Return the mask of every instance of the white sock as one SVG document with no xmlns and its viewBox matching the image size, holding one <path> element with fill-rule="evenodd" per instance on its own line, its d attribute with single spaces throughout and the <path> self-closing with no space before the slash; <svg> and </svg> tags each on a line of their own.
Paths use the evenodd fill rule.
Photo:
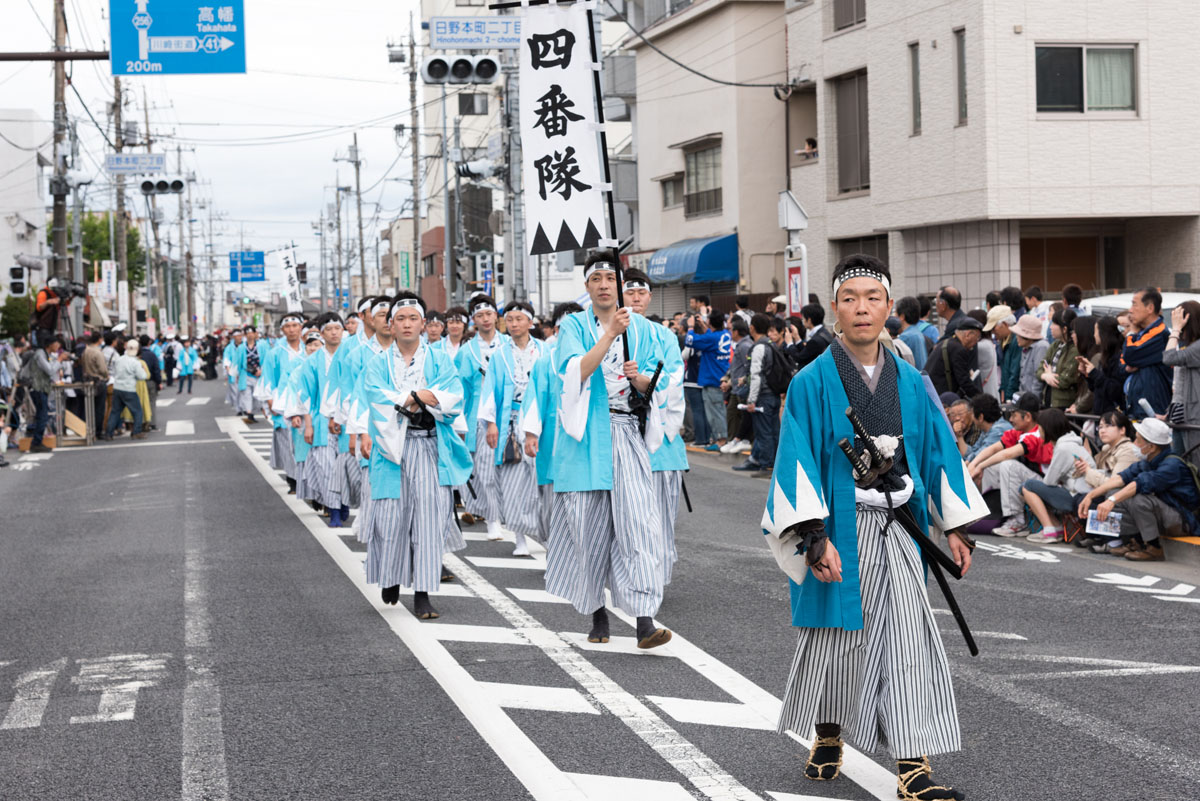
<svg viewBox="0 0 1200 801">
<path fill-rule="evenodd" d="M 514 532 L 515 538 L 515 542 L 514 555 L 528 555 L 529 551 L 525 536 L 519 532 Z"/>
<path fill-rule="evenodd" d="M 2 459 L 7 451 L 9 438 L 7 431 L 0 429 L 0 459 Z"/>
<path fill-rule="evenodd" d="M 503 539 L 503 535 L 501 531 L 501 526 L 499 522 L 494 520 L 486 520 L 489 541 L 490 540 L 499 540 Z"/>
</svg>

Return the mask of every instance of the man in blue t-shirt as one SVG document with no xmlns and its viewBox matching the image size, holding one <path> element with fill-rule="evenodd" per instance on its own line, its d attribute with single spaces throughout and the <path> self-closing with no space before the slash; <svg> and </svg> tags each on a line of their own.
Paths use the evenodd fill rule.
<svg viewBox="0 0 1200 801">
<path fill-rule="evenodd" d="M 696 445 L 705 444 L 706 450 L 717 451 L 726 443 L 727 433 L 723 394 L 720 385 L 721 379 L 729 369 L 732 349 L 732 337 L 725 327 L 725 317 L 722 312 L 712 311 L 708 318 L 709 331 L 705 329 L 704 320 L 696 314 L 689 317 L 685 345 L 701 357 L 696 381 L 700 388 L 703 405 L 702 409 L 692 408 L 693 418 L 702 413 L 706 420 L 710 439 L 709 443 L 700 443 L 698 434 Z"/>
</svg>

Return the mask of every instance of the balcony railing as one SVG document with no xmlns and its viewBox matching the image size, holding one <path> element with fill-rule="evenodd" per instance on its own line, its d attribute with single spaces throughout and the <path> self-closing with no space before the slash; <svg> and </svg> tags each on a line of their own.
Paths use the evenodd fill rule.
<svg viewBox="0 0 1200 801">
<path fill-rule="evenodd" d="M 684 195 L 685 216 L 689 216 L 722 211 L 722 189 L 718 188 L 697 192 Z"/>
</svg>

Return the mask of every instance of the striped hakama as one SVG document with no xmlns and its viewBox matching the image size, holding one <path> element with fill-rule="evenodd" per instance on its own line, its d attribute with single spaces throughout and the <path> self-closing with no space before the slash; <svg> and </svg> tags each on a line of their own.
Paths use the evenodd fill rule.
<svg viewBox="0 0 1200 801">
<path fill-rule="evenodd" d="M 305 500 L 314 500 L 328 508 L 338 508 L 342 505 L 341 494 L 341 481 L 335 476 L 338 458 L 336 439 L 333 444 L 311 447 L 304 464 L 304 495 L 298 496 Z"/>
<path fill-rule="evenodd" d="M 647 452 L 634 416 L 612 413 L 613 489 L 556 493 L 545 577 L 547 591 L 570 601 L 579 613 L 589 614 L 605 605 L 604 587 L 610 588 L 615 606 L 631 616 L 654 616 L 662 602 L 665 554 L 658 506 Z"/>
<path fill-rule="evenodd" d="M 262 412 L 261 402 L 254 397 L 254 391 L 258 380 L 256 376 L 247 375 L 246 380 L 246 388 L 238 392 L 238 396 L 237 411 L 242 414 L 251 415 Z"/>
<path fill-rule="evenodd" d="M 297 476 L 297 467 L 294 456 L 291 427 L 274 429 L 270 457 L 270 465 L 272 469 L 283 471 L 287 477 L 294 480 Z"/>
<path fill-rule="evenodd" d="M 540 507 L 535 460 L 525 454 L 522 446 L 518 444 L 517 451 L 520 461 L 510 464 L 503 464 L 495 466 L 499 491 L 500 521 L 511 531 L 542 542 L 539 520 Z M 512 432 L 520 432 L 517 410 L 512 413 Z M 489 456 L 494 452 L 489 448 Z"/>
<path fill-rule="evenodd" d="M 808 736 L 818 722 L 840 724 L 845 741 L 866 752 L 886 749 L 895 760 L 960 750 L 961 738 L 947 657 L 928 600 L 920 555 L 913 540 L 896 521 L 883 533 L 886 511 L 860 505 L 857 510 L 857 532 L 864 629 L 856 631 L 828 628 L 801 628 L 777 729 Z"/>
<path fill-rule="evenodd" d="M 552 520 L 555 498 L 553 483 L 538 486 L 538 534 L 536 538 L 544 547 L 548 547 L 551 540 Z"/>
<path fill-rule="evenodd" d="M 382 587 L 399 586 L 410 587 L 419 592 L 437 592 L 441 583 L 443 553 L 448 550 L 461 550 L 465 545 L 454 518 L 452 488 L 439 486 L 437 440 L 434 432 L 409 431 L 406 435 L 402 460 L 402 497 L 393 499 L 376 499 L 371 502 L 367 540 L 366 582 Z"/>
<path fill-rule="evenodd" d="M 465 510 L 473 516 L 493 521 L 501 521 L 500 491 L 497 469 L 494 459 L 494 450 L 487 446 L 487 421 L 478 420 L 476 431 L 476 450 L 473 455 L 474 469 L 469 488 L 464 487 L 460 496 L 463 500 Z"/>
<path fill-rule="evenodd" d="M 359 459 L 355 453 L 349 451 L 345 453 L 339 453 L 335 472 L 340 476 L 342 499 L 343 504 L 357 509 L 361 503 L 361 494 L 363 479 L 363 471 L 359 464 Z"/>
<path fill-rule="evenodd" d="M 236 380 L 230 382 L 226 376 L 226 392 L 225 403 L 233 407 L 236 411 L 238 407 L 239 393 Z"/>
<path fill-rule="evenodd" d="M 677 520 L 683 476 L 683 471 L 659 471 L 654 473 L 655 490 L 662 518 L 661 523 L 664 585 L 670 583 L 673 567 L 678 557 L 675 542 L 675 528 Z"/>
<path fill-rule="evenodd" d="M 360 477 L 361 488 L 360 494 L 359 519 L 357 536 L 358 542 L 367 543 L 370 539 L 373 524 L 371 514 L 373 506 L 371 496 L 371 491 L 369 467 L 359 467 L 361 478 Z"/>
</svg>

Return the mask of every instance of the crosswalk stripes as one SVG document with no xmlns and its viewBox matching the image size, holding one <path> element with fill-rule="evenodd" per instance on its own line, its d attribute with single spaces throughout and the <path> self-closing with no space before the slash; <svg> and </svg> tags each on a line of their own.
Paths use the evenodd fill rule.
<svg viewBox="0 0 1200 801">
<path fill-rule="evenodd" d="M 175 402 L 176 398 L 170 398 L 166 399 L 158 399 L 155 404 L 156 408 L 166 408 L 170 406 Z"/>
<path fill-rule="evenodd" d="M 191 406 L 195 406 L 204 405 L 209 402 L 210 398 L 206 396 L 199 396 L 191 398 L 187 401 L 186 405 Z"/>
<path fill-rule="evenodd" d="M 166 422 L 165 434 L 168 436 L 174 436 L 193 435 L 195 432 L 195 427 L 193 421 L 189 420 L 170 420 Z"/>
</svg>

